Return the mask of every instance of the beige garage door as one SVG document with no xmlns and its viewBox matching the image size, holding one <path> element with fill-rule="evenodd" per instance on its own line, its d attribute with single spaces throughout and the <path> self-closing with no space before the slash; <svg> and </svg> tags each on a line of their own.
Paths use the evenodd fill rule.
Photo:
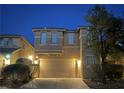
<svg viewBox="0 0 124 93">
<path fill-rule="evenodd" d="M 63 59 L 65 60 L 61 59 L 43 59 L 41 60 L 40 61 L 40 77 L 43 78 L 66 78 L 70 77 L 74 78 L 75 76 L 75 63 L 73 59 L 65 59 L 67 60 Z"/>
</svg>

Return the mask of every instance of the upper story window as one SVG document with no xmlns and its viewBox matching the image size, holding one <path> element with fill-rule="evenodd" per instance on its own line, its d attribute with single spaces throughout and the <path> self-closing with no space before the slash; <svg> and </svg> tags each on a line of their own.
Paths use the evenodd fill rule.
<svg viewBox="0 0 124 93">
<path fill-rule="evenodd" d="M 73 33 L 69 33 L 68 36 L 68 44 L 74 44 L 74 34 Z"/>
<path fill-rule="evenodd" d="M 43 32 L 41 34 L 41 44 L 45 45 L 46 43 L 46 34 L 47 33 Z"/>
<path fill-rule="evenodd" d="M 4 42 L 2 38 L 0 40 L 0 46 L 3 46 Z"/>
<path fill-rule="evenodd" d="M 0 39 L 0 46 L 3 47 L 17 47 L 14 43 L 13 39 L 15 38 L 3 38 L 5 39 Z"/>
<path fill-rule="evenodd" d="M 13 40 L 15 39 L 13 38 L 8 38 L 7 42 L 7 46 L 12 47 L 16 47 L 16 45 L 15 45 Z"/>
<path fill-rule="evenodd" d="M 92 35 L 89 31 L 87 34 L 86 40 L 87 44 L 87 48 L 92 48 Z"/>
<path fill-rule="evenodd" d="M 52 44 L 57 44 L 57 36 L 56 32 L 52 32 Z"/>
</svg>

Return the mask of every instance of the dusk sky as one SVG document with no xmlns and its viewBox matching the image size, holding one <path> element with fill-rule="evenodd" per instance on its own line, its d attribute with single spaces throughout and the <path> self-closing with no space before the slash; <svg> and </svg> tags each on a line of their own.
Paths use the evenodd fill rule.
<svg viewBox="0 0 124 93">
<path fill-rule="evenodd" d="M 23 36 L 24 36 L 24 38 L 32 44 L 33 44 L 34 37 L 33 35 L 32 28 L 39 27 L 55 27 L 60 28 L 75 29 L 79 26 L 86 26 L 87 24 L 84 18 L 89 8 L 93 7 L 95 5 L 88 5 L 84 4 L 86 5 L 0 5 L 0 34 L 19 34 Z M 117 16 L 122 16 L 122 14 L 124 10 L 124 5 L 105 5 L 107 9 Z"/>
</svg>

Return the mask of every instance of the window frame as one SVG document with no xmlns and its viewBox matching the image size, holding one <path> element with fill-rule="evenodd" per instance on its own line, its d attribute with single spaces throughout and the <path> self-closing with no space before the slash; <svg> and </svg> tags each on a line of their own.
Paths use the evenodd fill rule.
<svg viewBox="0 0 124 93">
<path fill-rule="evenodd" d="M 41 32 L 40 39 L 40 44 L 42 45 L 46 45 L 47 43 L 47 33 L 45 32 Z M 44 33 L 45 35 L 46 36 L 43 35 Z M 43 40 L 43 41 L 42 42 L 42 40 Z"/>
<path fill-rule="evenodd" d="M 95 64 L 95 56 L 93 55 L 87 55 L 86 58 L 86 64 L 92 65 L 90 64 Z M 89 58 L 90 58 L 90 59 L 89 60 Z"/>
<path fill-rule="evenodd" d="M 92 33 L 88 32 L 87 33 L 86 40 L 87 44 L 87 48 L 92 48 L 93 44 L 92 43 Z"/>
<path fill-rule="evenodd" d="M 4 39 L 2 38 L 0 38 L 0 47 L 4 46 Z"/>
<path fill-rule="evenodd" d="M 68 33 L 67 36 L 67 42 L 69 45 L 73 45 L 74 43 L 74 33 Z"/>
<path fill-rule="evenodd" d="M 51 44 L 56 45 L 58 41 L 57 38 L 58 38 L 57 33 L 58 32 L 52 32 L 51 35 Z"/>
</svg>

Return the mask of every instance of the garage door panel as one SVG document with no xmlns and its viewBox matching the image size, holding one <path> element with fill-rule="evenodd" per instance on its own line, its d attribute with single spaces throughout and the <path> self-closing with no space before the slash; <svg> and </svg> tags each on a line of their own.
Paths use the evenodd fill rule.
<svg viewBox="0 0 124 93">
<path fill-rule="evenodd" d="M 40 68 L 40 76 L 46 78 L 58 78 L 61 77 L 59 78 L 66 77 L 75 77 L 75 64 L 73 60 L 66 60 L 60 59 L 62 60 L 58 59 L 44 59 L 39 63 L 41 63 L 40 66 L 41 70 Z"/>
</svg>

